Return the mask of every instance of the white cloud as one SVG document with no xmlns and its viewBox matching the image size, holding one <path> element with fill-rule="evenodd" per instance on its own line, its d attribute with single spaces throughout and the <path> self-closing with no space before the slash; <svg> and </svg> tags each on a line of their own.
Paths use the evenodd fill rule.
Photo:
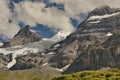
<svg viewBox="0 0 120 80">
<path fill-rule="evenodd" d="M 9 19 L 11 15 L 11 13 L 8 7 L 8 2 L 10 1 L 6 0 L 0 0 L 0 35 L 5 36 L 9 38 L 11 38 L 16 32 L 19 28 L 18 27 L 16 24 L 12 24 L 12 22 L 10 25 L 9 20 Z"/>
<path fill-rule="evenodd" d="M 59 10 L 55 7 L 49 7 L 45 8 L 46 4 L 41 1 L 37 1 L 37 0 L 34 2 L 27 0 L 25 0 L 21 2 L 18 4 L 14 3 L 15 6 L 14 11 L 15 12 L 11 12 L 9 8 L 8 9 L 8 4 L 10 0 L 0 0 L 0 12 L 1 10 L 0 17 L 0 35 L 4 35 L 10 38 L 17 32 L 19 28 L 18 24 L 21 22 L 28 24 L 32 26 L 36 26 L 36 24 L 41 24 L 46 25 L 55 31 L 62 30 L 69 31 L 73 31 L 74 29 L 74 28 L 70 20 L 70 18 L 75 18 L 79 20 L 81 18 L 80 13 L 85 13 L 90 11 L 97 7 L 99 7 L 103 5 L 108 5 L 114 7 L 120 7 L 120 0 L 101 0 L 49 0 L 49 1 L 64 5 L 65 11 Z M 14 21 L 11 23 L 8 22 L 10 18 L 12 20 Z"/>
<path fill-rule="evenodd" d="M 111 0 L 103 0 L 105 1 L 101 0 L 50 0 L 51 2 L 55 2 L 59 4 L 64 4 L 65 8 L 65 12 L 67 16 L 68 15 L 70 17 L 80 17 L 78 15 L 82 12 L 88 12 L 96 8 L 97 7 L 103 6 L 104 5 L 108 5 L 112 7 L 115 7 L 120 8 L 120 4 L 119 6 L 120 2 L 120 0 L 113 0 L 115 1 Z"/>
<path fill-rule="evenodd" d="M 49 8 L 45 8 L 46 4 L 41 2 L 34 2 L 28 1 L 24 1 L 19 4 L 16 4 L 15 6 L 15 10 L 14 14 L 12 18 L 14 21 L 15 22 L 19 23 L 20 22 L 24 22 L 26 24 L 30 24 L 28 25 L 34 26 L 37 24 L 35 23 L 47 25 L 48 26 L 54 30 L 58 30 L 73 31 L 74 29 L 74 28 L 71 23 L 69 18 L 71 17 L 66 16 L 63 11 L 59 10 L 54 7 Z"/>
</svg>

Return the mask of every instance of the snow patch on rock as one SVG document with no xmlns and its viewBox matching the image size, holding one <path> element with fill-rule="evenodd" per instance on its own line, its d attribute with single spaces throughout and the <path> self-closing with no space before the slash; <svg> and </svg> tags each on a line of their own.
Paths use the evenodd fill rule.
<svg viewBox="0 0 120 80">
<path fill-rule="evenodd" d="M 90 20 L 101 20 L 101 19 L 110 17 L 120 14 L 120 12 L 116 12 L 118 13 L 108 14 L 106 14 L 101 16 L 97 15 L 99 16 L 92 16 L 88 18 L 88 22 Z"/>
</svg>

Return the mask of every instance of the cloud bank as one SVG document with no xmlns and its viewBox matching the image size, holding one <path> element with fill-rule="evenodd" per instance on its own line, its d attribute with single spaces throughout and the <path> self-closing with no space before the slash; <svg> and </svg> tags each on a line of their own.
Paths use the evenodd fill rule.
<svg viewBox="0 0 120 80">
<path fill-rule="evenodd" d="M 0 37 L 5 38 L 11 38 L 13 35 L 14 34 L 17 32 L 15 31 L 19 29 L 19 28 L 16 24 L 10 23 L 9 24 L 9 19 L 12 14 L 11 13 L 8 7 L 8 0 L 0 0 Z"/>
<path fill-rule="evenodd" d="M 55 30 L 59 30 L 72 31 L 74 30 L 74 27 L 72 25 L 68 16 L 64 15 L 64 12 L 55 8 L 56 7 L 45 8 L 46 4 L 42 2 L 37 2 L 26 1 L 22 2 L 20 4 L 16 4 L 14 9 L 15 11 L 13 16 L 12 19 L 15 23 L 18 22 L 16 23 L 22 22 L 26 24 L 28 24 L 32 26 L 36 26 L 36 24 L 42 24 L 46 25 Z"/>
<path fill-rule="evenodd" d="M 46 1 L 44 0 L 35 0 L 34 2 L 29 0 L 24 0 L 19 3 L 13 3 L 14 6 L 13 11 L 10 10 L 8 6 L 8 5 L 10 2 L 10 0 L 0 0 L 0 12 L 1 10 L 0 19 L 0 36 L 5 36 L 9 38 L 12 38 L 15 33 L 19 30 L 19 24 L 21 23 L 28 24 L 33 27 L 37 25 L 38 24 L 42 24 L 47 26 L 56 32 L 60 30 L 67 31 L 71 31 L 71 32 L 75 30 L 74 26 L 72 25 L 71 18 L 78 20 L 80 23 L 81 18 L 85 15 L 83 13 L 87 13 L 97 7 L 103 6 L 104 5 L 108 5 L 112 7 L 115 7 L 120 8 L 120 0 L 101 0 L 45 0 L 47 1 L 48 4 L 42 1 Z M 54 6 L 50 7 L 46 7 L 49 3 L 63 4 L 64 8 L 65 9 L 61 10 Z M 81 15 L 82 12 L 83 15 Z"/>
</svg>

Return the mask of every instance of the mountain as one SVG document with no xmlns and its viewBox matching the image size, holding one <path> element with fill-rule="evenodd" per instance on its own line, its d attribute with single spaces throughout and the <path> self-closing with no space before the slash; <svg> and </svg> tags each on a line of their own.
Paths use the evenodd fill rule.
<svg viewBox="0 0 120 80">
<path fill-rule="evenodd" d="M 39 33 L 35 33 L 31 31 L 30 32 L 30 28 L 29 25 L 27 25 L 22 29 L 20 29 L 16 35 L 8 42 L 4 43 L 3 47 L 10 47 L 19 45 L 23 45 L 28 43 L 37 41 L 41 40 L 40 34 Z"/>
<path fill-rule="evenodd" d="M 61 71 L 63 71 L 64 73 L 68 73 L 80 71 L 85 70 L 94 70 L 99 69 L 105 67 L 114 67 L 118 68 L 119 66 L 119 48 L 118 46 L 119 44 L 118 39 L 119 41 L 119 33 L 117 33 L 120 29 L 119 22 L 120 24 L 120 14 L 119 9 L 113 8 L 107 7 L 109 6 L 105 6 L 103 7 L 97 8 L 89 13 L 88 18 L 80 24 L 77 30 L 69 35 L 67 34 L 67 32 L 60 32 L 54 37 L 56 37 L 54 40 L 54 38 L 50 40 L 45 40 L 47 41 L 51 41 L 53 40 L 53 44 L 48 47 L 50 48 L 48 48 L 43 51 L 36 54 L 28 54 L 24 56 L 17 57 L 16 60 L 16 64 L 10 69 L 24 69 L 38 67 L 45 66 L 49 66 Z M 56 42 L 56 38 L 59 39 L 60 41 L 61 37 L 62 35 L 65 39 L 62 40 L 63 41 Z M 116 44 L 118 44 L 118 45 L 112 45 L 111 43 Z M 63 36 L 65 35 L 66 37 L 66 34 L 68 35 L 66 38 Z M 104 14 L 101 13 L 105 10 Z M 116 53 L 117 49 L 118 51 L 116 55 Z M 117 37 L 113 37 L 116 36 L 117 34 Z"/>
<path fill-rule="evenodd" d="M 112 8 L 111 9 L 108 5 L 103 7 L 97 8 L 90 12 L 89 13 L 87 19 L 81 23 L 75 32 L 71 33 L 63 31 L 58 32 L 53 38 L 49 39 L 43 39 L 37 35 L 37 37 L 33 34 L 36 34 L 30 31 L 28 26 L 27 26 L 19 31 L 10 42 L 8 42 L 10 46 L 13 46 L 15 47 L 12 47 L 0 48 L 0 52 L 5 59 L 2 58 L 4 64 L 5 61 L 7 63 L 1 67 L 7 67 L 7 69 L 16 70 L 20 70 L 36 68 L 45 68 L 43 67 L 51 68 L 64 73 L 69 73 L 81 71 L 86 70 L 95 70 L 100 69 L 106 67 L 115 68 L 119 68 L 120 66 L 120 46 L 120 42 L 119 44 L 120 36 L 120 9 Z M 15 41 L 20 40 L 19 43 L 22 45 L 20 45 Z M 21 40 L 26 40 L 24 44 L 24 41 Z M 16 46 L 13 45 L 18 45 Z M 11 60 L 6 60 L 9 59 Z"/>
<path fill-rule="evenodd" d="M 98 69 L 104 67 L 113 67 L 113 66 L 118 68 L 120 66 L 115 64 L 117 63 L 114 63 L 114 60 L 113 58 L 117 59 L 115 62 L 119 62 L 119 59 L 115 57 L 110 57 L 113 56 L 118 56 L 120 55 L 116 55 L 115 50 L 116 52 L 116 48 L 113 52 L 111 51 L 112 47 L 111 48 L 111 49 L 104 48 L 103 43 L 105 43 L 107 41 L 108 44 L 108 41 L 110 46 L 111 41 L 108 40 L 112 35 L 115 36 L 114 34 L 118 31 L 120 30 L 120 9 L 112 8 L 109 7 L 109 6 L 105 6 L 103 7 L 97 8 L 90 12 L 87 19 L 80 24 L 77 30 L 68 36 L 67 37 L 66 39 L 60 42 L 59 43 L 60 46 L 57 48 L 55 52 L 58 54 L 56 54 L 56 58 L 57 59 L 53 58 L 54 63 L 57 63 L 53 66 L 61 68 L 69 64 L 71 64 L 69 68 L 65 71 L 65 73 L 69 73 L 83 70 Z M 105 47 L 107 45 L 106 43 Z M 100 59 L 95 59 L 98 58 Z M 111 64 L 112 66 L 109 65 Z M 110 60 L 112 61 L 109 61 Z M 115 65 L 117 66 L 114 66 Z"/>
<path fill-rule="evenodd" d="M 78 58 L 75 59 L 75 60 L 68 69 L 68 70 L 64 72 L 68 73 L 80 71 L 87 70 L 97 70 L 105 67 L 108 68 L 106 67 L 113 68 L 120 68 L 120 41 L 119 43 L 120 37 L 120 32 L 118 32 L 108 38 L 103 44 L 97 45 L 93 45 L 88 47 L 84 52 L 80 54 Z"/>
</svg>

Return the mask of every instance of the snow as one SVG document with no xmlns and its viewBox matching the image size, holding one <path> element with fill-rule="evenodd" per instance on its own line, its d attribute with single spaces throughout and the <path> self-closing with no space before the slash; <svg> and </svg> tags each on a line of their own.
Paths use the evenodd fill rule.
<svg viewBox="0 0 120 80">
<path fill-rule="evenodd" d="M 14 52 L 12 51 L 8 51 L 4 49 L 0 48 L 0 53 L 4 53 L 2 54 L 6 55 Z"/>
<path fill-rule="evenodd" d="M 13 53 L 12 54 L 12 61 L 8 63 L 6 67 L 9 69 L 10 68 L 14 65 L 15 65 L 16 61 L 16 57 L 24 55 L 31 53 L 36 53 L 41 52 L 47 49 L 55 43 L 54 41 L 50 41 L 48 40 L 46 41 L 42 40 L 44 41 L 40 41 L 32 43 L 31 43 L 24 45 L 17 46 L 5 48 L 0 48 L 0 53 L 3 53 L 5 55 Z M 51 54 L 53 54 L 52 52 Z"/>
<path fill-rule="evenodd" d="M 20 55 L 25 55 L 31 53 L 36 53 L 40 50 L 36 49 L 30 48 L 25 47 L 27 48 L 20 49 L 13 52 L 15 53 L 11 56 L 13 56 L 13 60 L 9 63 L 8 63 L 7 67 L 8 69 L 12 67 L 12 66 L 16 64 L 16 59 L 15 58 Z"/>
<path fill-rule="evenodd" d="M 17 55 L 13 54 L 13 60 L 7 64 L 9 65 L 5 66 L 9 69 L 10 68 L 16 64 L 16 58 L 15 60 L 16 56 Z"/>
<path fill-rule="evenodd" d="M 48 65 L 48 63 L 44 63 L 41 67 L 45 67 L 44 66 Z"/>
<path fill-rule="evenodd" d="M 91 21 L 93 22 L 88 22 L 91 23 L 99 23 L 101 21 Z"/>
<path fill-rule="evenodd" d="M 56 48 L 60 47 L 60 44 L 56 44 L 54 47 Z"/>
<path fill-rule="evenodd" d="M 110 17 L 120 14 L 120 12 L 116 12 L 118 13 L 108 14 L 107 14 L 99 16 L 90 16 L 92 17 L 88 18 L 88 22 L 90 20 L 97 20 L 95 19 L 101 20 L 101 19 Z"/>
<path fill-rule="evenodd" d="M 107 36 L 108 36 L 108 37 L 113 35 L 114 34 L 109 32 L 105 35 Z"/>
<path fill-rule="evenodd" d="M 69 64 L 64 67 L 60 69 L 56 68 L 55 69 L 61 72 L 63 72 L 71 65 Z"/>
<path fill-rule="evenodd" d="M 48 54 L 52 55 L 56 53 L 54 52 L 49 52 Z"/>
<path fill-rule="evenodd" d="M 3 43 L 0 42 L 0 46 L 3 46 Z"/>
<path fill-rule="evenodd" d="M 51 40 L 56 41 L 57 42 L 65 39 L 71 32 L 61 31 L 59 31 L 56 35 L 51 38 Z"/>
<path fill-rule="evenodd" d="M 6 67 L 9 69 L 10 68 L 16 64 L 16 58 L 19 56 L 25 55 L 31 53 L 33 53 L 43 52 L 54 44 L 55 42 L 65 39 L 66 37 L 67 36 L 71 33 L 69 32 L 61 31 L 57 33 L 53 38 L 49 39 L 44 39 L 40 41 L 31 43 L 25 45 L 21 45 L 12 47 L 4 48 L 0 48 L 0 53 L 3 53 L 5 55 L 11 54 L 12 52 L 12 61 L 8 63 Z M 51 53 L 47 53 L 51 55 L 56 54 L 53 52 L 49 52 Z M 61 46 L 58 44 L 56 45 L 54 46 L 56 47 Z M 49 63 L 46 63 L 41 66 L 44 66 L 48 64 Z M 44 53 L 40 53 L 42 54 Z M 61 70 L 63 70 L 62 68 Z"/>
</svg>

